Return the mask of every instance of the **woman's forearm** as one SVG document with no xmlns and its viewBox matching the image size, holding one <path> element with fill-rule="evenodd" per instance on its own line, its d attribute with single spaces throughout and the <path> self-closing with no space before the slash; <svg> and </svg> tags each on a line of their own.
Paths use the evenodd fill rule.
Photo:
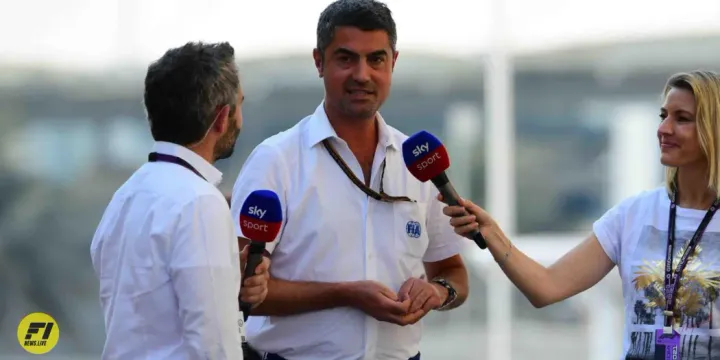
<svg viewBox="0 0 720 360">
<path fill-rule="evenodd" d="M 510 280 L 526 297 L 537 309 L 551 304 L 561 299 L 557 299 L 556 292 L 549 269 L 527 256 L 518 249 L 511 245 L 510 241 L 498 226 L 493 226 L 482 233 L 485 237 L 490 251 L 495 260 Z"/>
</svg>

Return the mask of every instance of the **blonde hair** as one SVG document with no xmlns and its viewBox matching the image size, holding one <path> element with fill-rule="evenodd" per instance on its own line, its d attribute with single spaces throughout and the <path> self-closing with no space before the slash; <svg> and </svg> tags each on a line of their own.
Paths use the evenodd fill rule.
<svg viewBox="0 0 720 360">
<path fill-rule="evenodd" d="M 690 72 L 675 74 L 668 79 L 664 89 L 663 96 L 667 96 L 668 92 L 674 88 L 690 91 L 694 96 L 696 104 L 695 114 L 698 137 L 701 148 L 708 162 L 708 188 L 717 194 L 720 187 L 720 145 L 717 141 L 720 141 L 720 75 L 710 71 L 695 70 Z M 674 192 L 676 188 L 677 174 L 678 168 L 666 166 L 665 175 L 665 184 L 669 193 Z"/>
</svg>

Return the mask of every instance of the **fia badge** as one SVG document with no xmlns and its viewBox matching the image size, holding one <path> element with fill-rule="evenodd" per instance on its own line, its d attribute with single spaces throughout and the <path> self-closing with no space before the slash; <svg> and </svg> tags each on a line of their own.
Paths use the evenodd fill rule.
<svg viewBox="0 0 720 360">
<path fill-rule="evenodd" d="M 655 335 L 656 342 L 655 347 L 655 355 L 654 360 L 672 360 L 679 359 L 680 334 L 673 329 L 671 334 L 665 334 L 663 329 L 657 329 Z"/>
</svg>

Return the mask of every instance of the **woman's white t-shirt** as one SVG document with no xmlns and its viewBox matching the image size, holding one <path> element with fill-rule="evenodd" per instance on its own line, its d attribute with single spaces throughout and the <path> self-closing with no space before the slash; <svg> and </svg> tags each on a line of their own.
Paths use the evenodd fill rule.
<svg viewBox="0 0 720 360">
<path fill-rule="evenodd" d="M 655 359 L 655 330 L 663 327 L 664 285 L 664 264 L 666 253 L 670 198 L 664 186 L 629 198 L 607 211 L 593 226 L 594 232 L 606 254 L 618 267 L 622 279 L 625 308 L 625 324 L 623 353 L 621 359 Z M 720 298 L 720 210 L 709 224 L 693 255 L 691 255 L 681 281 L 681 288 L 678 293 L 676 308 L 682 314 L 677 323 L 678 331 L 681 335 L 678 360 L 691 359 L 720 360 L 720 314 L 718 306 Z M 681 255 L 707 211 L 677 207 L 676 236 L 673 259 L 674 270 Z"/>
</svg>

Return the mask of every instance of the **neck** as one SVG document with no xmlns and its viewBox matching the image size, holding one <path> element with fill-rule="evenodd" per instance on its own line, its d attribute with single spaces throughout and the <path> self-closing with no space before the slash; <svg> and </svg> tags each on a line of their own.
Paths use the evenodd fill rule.
<svg viewBox="0 0 720 360">
<path fill-rule="evenodd" d="M 205 143 L 201 143 L 188 148 L 189 150 L 197 154 L 209 163 L 214 165 L 215 161 L 214 148 Z"/>
<path fill-rule="evenodd" d="M 378 126 L 375 116 L 367 119 L 348 119 L 333 114 L 331 109 L 326 107 L 326 112 L 331 125 L 339 137 L 345 141 L 353 153 L 366 155 L 367 153 L 373 156 L 378 143 Z"/>
<path fill-rule="evenodd" d="M 706 167 L 692 167 L 688 166 L 678 170 L 677 175 L 676 185 L 678 189 L 678 194 L 677 205 L 684 208 L 699 209 L 703 210 L 708 209 L 715 200 L 717 196 L 715 192 L 708 188 L 708 173 Z"/>
</svg>

